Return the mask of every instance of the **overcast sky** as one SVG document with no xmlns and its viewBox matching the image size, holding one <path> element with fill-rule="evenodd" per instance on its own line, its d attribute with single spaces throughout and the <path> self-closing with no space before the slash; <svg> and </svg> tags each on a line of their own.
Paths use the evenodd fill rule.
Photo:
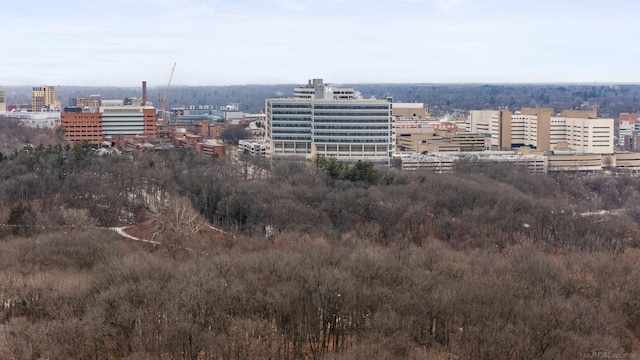
<svg viewBox="0 0 640 360">
<path fill-rule="evenodd" d="M 402 83 L 599 82 L 640 82 L 639 0 L 243 0 L 101 0 L 85 1 L 18 0 L 2 2 L 1 19 L 0 85 L 63 85 L 138 86 L 143 79 L 151 86 L 165 86 L 173 65 L 177 61 L 173 84 L 182 86 L 246 84 L 303 83 L 316 76 L 332 83 Z"/>
</svg>

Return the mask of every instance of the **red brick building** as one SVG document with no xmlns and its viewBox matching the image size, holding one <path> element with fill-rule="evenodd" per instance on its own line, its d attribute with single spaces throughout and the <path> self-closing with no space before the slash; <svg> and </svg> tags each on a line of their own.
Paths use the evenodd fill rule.
<svg viewBox="0 0 640 360">
<path fill-rule="evenodd" d="M 101 144 L 104 140 L 102 129 L 102 117 L 100 113 L 88 113 L 66 112 L 61 112 L 61 125 L 64 129 L 64 139 L 71 142 L 84 141 L 97 145 Z"/>
</svg>

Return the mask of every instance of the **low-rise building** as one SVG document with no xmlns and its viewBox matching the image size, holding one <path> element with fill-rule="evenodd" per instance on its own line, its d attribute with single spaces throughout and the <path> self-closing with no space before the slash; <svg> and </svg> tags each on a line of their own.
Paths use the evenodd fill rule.
<svg viewBox="0 0 640 360">
<path fill-rule="evenodd" d="M 426 153 L 449 152 L 458 152 L 481 151 L 487 150 L 487 138 L 483 135 L 476 133 L 464 132 L 436 131 L 432 131 L 427 132 L 411 133 L 406 136 L 399 136 L 396 141 L 399 151 L 425 154 Z"/>
<path fill-rule="evenodd" d="M 196 144 L 196 151 L 201 154 L 214 157 L 222 157 L 226 155 L 226 146 L 213 140 L 206 140 L 206 141 Z"/>
<path fill-rule="evenodd" d="M 21 121 L 25 126 L 35 128 L 54 128 L 60 125 L 61 119 L 61 112 L 37 112 L 15 111 L 9 111 L 7 112 L 0 112 L 0 118 L 6 118 L 15 119 Z"/>
<path fill-rule="evenodd" d="M 266 157 L 266 141 L 244 140 L 240 140 L 238 144 L 238 154 L 242 154 L 249 155 L 257 157 Z"/>
</svg>

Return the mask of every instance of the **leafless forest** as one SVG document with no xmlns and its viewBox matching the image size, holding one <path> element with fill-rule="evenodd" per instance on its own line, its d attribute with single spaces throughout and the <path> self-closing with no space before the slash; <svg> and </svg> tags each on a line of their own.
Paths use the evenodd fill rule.
<svg viewBox="0 0 640 360">
<path fill-rule="evenodd" d="M 5 144 L 0 161 L 0 359 L 555 359 L 584 358 L 601 349 L 626 357 L 639 353 L 640 323 L 640 183 L 637 178 L 590 175 L 533 176 L 518 167 L 462 164 L 454 174 L 408 173 L 364 163 L 346 165 L 325 158 L 312 162 L 212 159 L 181 150 L 100 156 L 88 146 L 58 144 L 55 138 L 5 122 L 0 128 Z M 130 235 L 154 242 L 143 242 L 124 238 L 107 228 L 126 225 Z M 43 142 L 40 146 L 9 150 L 10 142 Z"/>
</svg>

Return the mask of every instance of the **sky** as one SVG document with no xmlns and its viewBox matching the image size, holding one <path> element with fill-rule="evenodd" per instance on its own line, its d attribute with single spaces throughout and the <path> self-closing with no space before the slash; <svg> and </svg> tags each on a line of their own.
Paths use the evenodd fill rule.
<svg viewBox="0 0 640 360">
<path fill-rule="evenodd" d="M 138 86 L 144 80 L 151 86 L 167 86 L 172 67 L 176 63 L 172 86 L 264 84 L 301 84 L 312 78 L 321 78 L 334 84 L 379 83 L 532 83 L 564 82 L 640 83 L 639 23 L 640 1 L 632 0 L 252 0 L 116 0 L 71 1 L 2 0 L 0 43 L 0 86 L 27 85 Z"/>
</svg>

